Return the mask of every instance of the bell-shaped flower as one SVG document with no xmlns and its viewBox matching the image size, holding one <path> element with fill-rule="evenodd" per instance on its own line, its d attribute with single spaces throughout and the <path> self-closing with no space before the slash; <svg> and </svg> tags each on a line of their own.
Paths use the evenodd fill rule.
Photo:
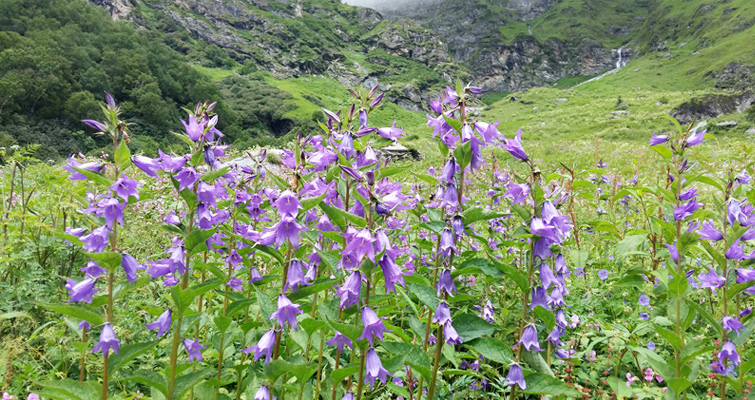
<svg viewBox="0 0 755 400">
<path fill-rule="evenodd" d="M 305 278 L 302 265 L 304 264 L 300 260 L 296 259 L 290 261 L 288 268 L 287 281 L 284 286 L 284 290 L 288 290 L 289 288 L 293 291 L 296 291 L 299 287 L 305 285 L 309 285 Z"/>
<path fill-rule="evenodd" d="M 242 352 L 247 354 L 254 353 L 254 361 L 257 361 L 263 354 L 266 356 L 265 361 L 265 365 L 269 364 L 275 342 L 275 330 L 269 330 L 264 334 L 256 345 L 251 346 L 247 349 L 243 349 Z"/>
<path fill-rule="evenodd" d="M 722 321 L 722 325 L 725 330 L 730 330 L 736 331 L 736 332 L 739 337 L 739 330 L 744 329 L 744 328 L 743 324 L 738 320 L 727 315 L 723 317 Z"/>
<path fill-rule="evenodd" d="M 708 273 L 699 273 L 698 277 L 700 281 L 700 288 L 707 289 L 711 289 L 715 293 L 717 289 L 723 287 L 726 283 L 726 278 L 717 274 L 711 265 Z"/>
<path fill-rule="evenodd" d="M 337 346 L 339 352 L 343 353 L 344 346 L 348 346 L 349 348 L 353 349 L 353 345 L 352 340 L 338 331 L 335 331 L 335 335 L 331 340 L 325 343 L 331 346 Z"/>
<path fill-rule="evenodd" d="M 138 156 L 133 156 L 131 160 L 134 165 L 146 174 L 153 177 L 157 178 L 158 176 L 156 172 L 162 169 L 158 161 L 160 159 L 153 159 L 148 157 L 137 155 Z"/>
<path fill-rule="evenodd" d="M 132 196 L 139 200 L 139 196 L 137 188 L 140 184 L 138 181 L 129 178 L 125 175 L 122 175 L 113 185 L 109 187 L 112 190 L 120 197 L 126 201 L 128 201 L 129 196 Z"/>
<path fill-rule="evenodd" d="M 243 291 L 243 285 L 242 287 L 243 280 L 239 278 L 238 279 L 235 275 L 230 278 L 226 284 L 229 288 L 233 289 L 234 292 Z"/>
<path fill-rule="evenodd" d="M 528 156 L 522 146 L 521 141 L 521 129 L 519 129 L 516 134 L 515 138 L 506 140 L 505 144 L 503 145 L 504 149 L 508 151 L 511 155 L 520 160 L 524 161 L 528 160 Z"/>
<path fill-rule="evenodd" d="M 737 352 L 735 344 L 731 341 L 727 341 L 722 347 L 718 357 L 722 360 L 727 359 L 735 365 L 740 365 L 740 357 Z"/>
<path fill-rule="evenodd" d="M 142 268 L 133 256 L 130 255 L 123 252 L 122 256 L 122 260 L 121 264 L 126 274 L 127 280 L 133 285 L 137 278 L 137 270 Z"/>
<path fill-rule="evenodd" d="M 185 348 L 187 352 L 188 356 L 190 362 L 196 360 L 203 361 L 203 357 L 201 351 L 201 350 L 206 348 L 206 346 L 201 345 L 198 340 L 192 341 L 184 338 L 183 343 Z"/>
<path fill-rule="evenodd" d="M 167 310 L 159 316 L 156 321 L 146 325 L 146 328 L 151 331 L 153 330 L 157 330 L 157 337 L 161 337 L 164 334 L 170 329 L 172 312 L 171 310 Z"/>
<path fill-rule="evenodd" d="M 106 225 L 111 228 L 116 221 L 123 225 L 124 221 L 123 211 L 126 205 L 115 198 L 109 198 L 102 200 L 98 203 L 98 207 L 102 210 L 103 215 L 106 221 Z"/>
<path fill-rule="evenodd" d="M 703 228 L 696 231 L 700 235 L 700 239 L 712 240 L 713 241 L 718 241 L 723 239 L 723 234 L 716 229 L 714 225 L 712 220 L 709 220 L 702 223 Z"/>
<path fill-rule="evenodd" d="M 370 390 L 372 390 L 375 382 L 378 378 L 384 385 L 386 382 L 387 376 L 393 374 L 386 370 L 383 366 L 379 357 L 373 348 L 370 348 L 366 354 L 366 368 L 365 383 L 368 382 L 370 383 Z"/>
<path fill-rule="evenodd" d="M 187 167 L 182 169 L 174 177 L 179 183 L 179 192 L 187 188 L 193 187 L 193 185 L 198 181 L 199 177 L 196 171 L 193 167 Z"/>
<path fill-rule="evenodd" d="M 524 330 L 519 341 L 513 348 L 515 348 L 519 345 L 522 345 L 528 351 L 532 351 L 533 349 L 538 352 L 542 351 L 539 345 L 536 328 L 532 325 L 527 325 Z"/>
<path fill-rule="evenodd" d="M 294 217 L 298 214 L 298 210 L 303 208 L 295 194 L 289 190 L 285 190 L 278 198 L 273 204 L 277 209 L 278 215 L 286 215 Z"/>
<path fill-rule="evenodd" d="M 105 269 L 100 267 L 96 262 L 90 260 L 85 267 L 79 269 L 84 273 L 94 278 L 96 278 L 108 272 Z"/>
<path fill-rule="evenodd" d="M 444 324 L 444 328 L 445 340 L 448 345 L 453 345 L 462 343 L 463 341 L 459 336 L 457 332 L 453 326 L 450 320 Z"/>
<path fill-rule="evenodd" d="M 364 328 L 362 334 L 358 339 L 360 340 L 367 339 L 371 346 L 373 346 L 373 340 L 375 336 L 381 341 L 383 341 L 383 332 L 391 332 L 385 326 L 383 322 L 383 318 L 379 318 L 375 312 L 369 307 L 363 307 L 362 312 L 362 320 Z"/>
<path fill-rule="evenodd" d="M 271 400 L 271 396 L 269 390 L 267 386 L 263 385 L 258 390 L 252 400 Z"/>
<path fill-rule="evenodd" d="M 670 136 L 666 135 L 659 135 L 653 134 L 649 141 L 651 146 L 659 145 L 664 143 L 668 141 Z"/>
<path fill-rule="evenodd" d="M 360 298 L 362 274 L 358 271 L 353 271 L 347 278 L 344 283 L 340 286 L 336 292 L 336 296 L 340 298 L 339 308 L 344 309 L 356 304 Z"/>
<path fill-rule="evenodd" d="M 182 120 L 181 121 L 185 127 L 185 131 L 187 135 L 192 141 L 196 142 L 201 138 L 204 133 L 204 128 L 197 120 L 193 115 L 189 115 L 189 122 Z"/>
<path fill-rule="evenodd" d="M 506 381 L 508 382 L 508 386 L 518 385 L 521 390 L 526 390 L 526 383 L 524 379 L 523 372 L 521 368 L 518 364 L 512 364 L 506 377 Z"/>
<path fill-rule="evenodd" d="M 343 254 L 353 254 L 360 261 L 365 255 L 374 262 L 375 260 L 375 254 L 374 245 L 375 239 L 367 228 L 366 228 L 359 231 L 348 240 L 346 247 L 343 252 Z"/>
<path fill-rule="evenodd" d="M 450 257 L 451 253 L 458 253 L 455 244 L 455 236 L 452 230 L 446 227 L 441 233 L 440 244 L 440 256 L 446 258 Z"/>
<path fill-rule="evenodd" d="M 441 325 L 445 324 L 451 321 L 450 311 L 447 302 L 441 301 L 438 306 L 436 310 L 432 319 L 432 322 Z"/>
<path fill-rule="evenodd" d="M 292 303 L 285 295 L 279 295 L 277 303 L 277 310 L 273 313 L 269 319 L 272 320 L 277 318 L 282 329 L 283 326 L 286 321 L 294 330 L 298 329 L 296 318 L 296 315 L 303 313 L 299 308 L 300 305 Z"/>
<path fill-rule="evenodd" d="M 274 242 L 277 249 L 287 240 L 297 251 L 299 247 L 299 238 L 301 232 L 307 231 L 307 228 L 297 223 L 293 217 L 287 215 L 282 217 L 280 221 L 271 227 L 267 232 L 274 233 Z"/>
<path fill-rule="evenodd" d="M 103 355 L 108 353 L 111 348 L 112 348 L 115 354 L 118 355 L 119 345 L 120 341 L 118 340 L 112 327 L 110 323 L 106 323 L 102 328 L 99 342 L 95 345 L 92 351 L 94 353 L 101 351 Z"/>
<path fill-rule="evenodd" d="M 442 270 L 439 276 L 437 287 L 437 296 L 441 298 L 442 291 L 445 291 L 449 296 L 454 297 L 454 293 L 457 292 L 450 270 Z"/>
<path fill-rule="evenodd" d="M 396 264 L 394 257 L 388 254 L 385 254 L 378 263 L 382 269 L 385 281 L 386 293 L 396 291 L 395 284 L 399 284 L 403 287 L 405 286 L 404 275 L 410 275 L 412 274 L 403 272 L 400 266 Z"/>
<path fill-rule="evenodd" d="M 686 146 L 691 147 L 691 146 L 695 146 L 703 142 L 704 137 L 707 132 L 707 130 L 702 130 L 704 131 L 698 132 L 696 128 L 687 138 L 686 141 Z"/>
<path fill-rule="evenodd" d="M 94 289 L 96 279 L 92 277 L 88 276 L 77 284 L 75 281 L 69 279 L 65 286 L 69 291 L 69 296 L 71 297 L 68 302 L 84 302 L 91 305 L 93 295 L 99 291 L 99 289 Z"/>
</svg>

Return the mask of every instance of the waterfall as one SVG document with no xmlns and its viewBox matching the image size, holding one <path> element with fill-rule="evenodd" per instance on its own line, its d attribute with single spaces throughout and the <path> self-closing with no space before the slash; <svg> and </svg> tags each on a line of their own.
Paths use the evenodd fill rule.
<svg viewBox="0 0 755 400">
<path fill-rule="evenodd" d="M 605 76 L 619 72 L 626 64 L 623 59 L 623 48 L 626 46 L 622 46 L 616 50 L 618 55 L 618 59 L 616 63 L 616 68 L 605 72 L 602 74 L 580 83 L 569 89 L 571 89 L 590 82 L 596 81 L 605 77 Z"/>
</svg>

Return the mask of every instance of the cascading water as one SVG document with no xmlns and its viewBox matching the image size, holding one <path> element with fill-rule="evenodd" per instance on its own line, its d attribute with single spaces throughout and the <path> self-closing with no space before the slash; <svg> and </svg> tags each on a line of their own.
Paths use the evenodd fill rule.
<svg viewBox="0 0 755 400">
<path fill-rule="evenodd" d="M 572 89 L 581 85 L 586 84 L 590 82 L 596 81 L 608 75 L 617 73 L 627 64 L 623 59 L 623 48 L 626 46 L 622 46 L 616 50 L 618 55 L 618 59 L 616 63 L 616 68 L 608 71 L 596 77 L 590 79 L 586 81 L 580 83 L 572 87 Z"/>
</svg>

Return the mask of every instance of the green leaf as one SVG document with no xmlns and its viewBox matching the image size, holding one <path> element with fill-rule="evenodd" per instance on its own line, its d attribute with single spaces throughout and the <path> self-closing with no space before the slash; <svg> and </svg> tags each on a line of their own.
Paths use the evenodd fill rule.
<svg viewBox="0 0 755 400">
<path fill-rule="evenodd" d="M 479 207 L 471 207 L 463 212 L 462 217 L 465 226 L 469 226 L 469 225 L 479 221 L 488 220 L 502 217 L 510 214 L 508 214 L 486 209 Z"/>
<path fill-rule="evenodd" d="M 173 400 L 179 399 L 187 392 L 193 387 L 203 380 L 212 370 L 210 367 L 183 375 L 176 378 L 175 383 L 174 393 Z"/>
<path fill-rule="evenodd" d="M 561 380 L 541 373 L 530 373 L 525 375 L 525 381 L 528 387 L 522 392 L 526 393 L 546 395 L 557 396 L 565 396 L 568 398 L 580 398 L 582 394 L 578 391 Z"/>
<path fill-rule="evenodd" d="M 620 259 L 628 255 L 639 254 L 645 254 L 647 253 L 638 249 L 647 239 L 647 234 L 641 234 L 627 237 L 616 244 L 616 250 L 617 258 Z"/>
<path fill-rule="evenodd" d="M 289 299 L 293 301 L 309 296 L 327 289 L 339 283 L 340 279 L 321 279 L 308 286 L 300 287 L 294 292 L 289 295 Z"/>
<path fill-rule="evenodd" d="M 24 318 L 31 319 L 30 315 L 24 312 L 16 311 L 12 312 L 9 312 L 1 314 L 0 315 L 0 321 L 8 319 L 19 318 Z"/>
<path fill-rule="evenodd" d="M 109 271 L 112 271 L 116 269 L 121 267 L 122 261 L 122 254 L 115 252 L 109 252 L 105 252 L 97 253 L 86 253 L 86 255 L 92 258 L 101 267 Z"/>
<path fill-rule="evenodd" d="M 407 283 L 406 289 L 408 293 L 416 295 L 421 302 L 429 307 L 434 311 L 438 306 L 440 302 L 437 296 L 437 292 L 433 289 L 428 286 L 422 284 L 412 283 Z"/>
<path fill-rule="evenodd" d="M 137 382 L 155 389 L 167 397 L 168 393 L 168 385 L 165 377 L 155 372 L 142 369 L 129 372 L 126 376 L 122 376 L 122 379 L 129 381 Z"/>
<path fill-rule="evenodd" d="M 192 289 L 181 289 L 180 285 L 175 285 L 171 290 L 171 296 L 178 311 L 182 313 L 190 307 L 195 297 L 195 294 Z"/>
<path fill-rule="evenodd" d="M 272 298 L 260 290 L 259 288 L 255 287 L 256 294 L 257 298 L 257 303 L 260 307 L 262 314 L 263 320 L 268 321 L 269 317 L 276 311 L 276 302 L 274 302 Z"/>
<path fill-rule="evenodd" d="M 755 285 L 755 281 L 749 281 L 739 284 L 733 284 L 727 291 L 726 295 L 728 300 L 732 299 L 744 291 Z"/>
<path fill-rule="evenodd" d="M 86 321 L 95 326 L 98 326 L 104 324 L 104 318 L 95 311 L 82 307 L 84 306 L 65 304 L 67 305 L 52 305 L 37 303 L 40 306 L 46 309 L 76 318 L 77 319 Z"/>
<path fill-rule="evenodd" d="M 327 193 L 323 193 L 321 196 L 302 199 L 300 203 L 303 209 L 302 211 L 304 212 L 308 211 L 316 206 L 320 203 L 321 203 Z"/>
<path fill-rule="evenodd" d="M 100 173 L 72 166 L 71 168 L 80 173 L 86 177 L 90 180 L 104 187 L 108 188 L 113 185 L 113 181 L 108 178 L 104 175 Z"/>
<path fill-rule="evenodd" d="M 184 247 L 189 257 L 202 251 L 207 248 L 206 241 L 215 234 L 215 229 L 193 229 L 186 238 L 184 243 Z"/>
<path fill-rule="evenodd" d="M 210 171 L 201 176 L 201 180 L 208 183 L 212 183 L 213 182 L 218 178 L 230 172 L 231 168 L 230 166 L 227 166 L 220 169 Z"/>
<path fill-rule="evenodd" d="M 377 178 L 382 178 L 394 175 L 405 171 L 412 167 L 411 163 L 410 165 L 401 166 L 385 167 L 380 169 L 379 177 Z"/>
<path fill-rule="evenodd" d="M 523 294 L 529 292 L 529 286 L 527 278 L 524 273 L 513 266 L 503 263 L 494 259 L 489 260 L 494 263 L 505 275 L 509 279 L 513 280 L 520 289 Z"/>
<path fill-rule="evenodd" d="M 468 314 L 462 314 L 454 316 L 452 324 L 459 336 L 464 342 L 468 342 L 474 339 L 486 336 L 491 336 L 495 330 L 494 326 L 486 321 L 474 315 Z"/>
<path fill-rule="evenodd" d="M 672 154 L 671 150 L 667 147 L 661 144 L 660 145 L 650 146 L 650 150 L 651 149 L 660 155 L 665 159 L 670 162 L 672 155 Z"/>
<path fill-rule="evenodd" d="M 541 306 L 536 306 L 534 310 L 535 312 L 546 325 L 548 331 L 552 331 L 554 327 L 556 322 L 554 312 L 547 310 Z"/>
<path fill-rule="evenodd" d="M 213 320 L 215 325 L 221 333 L 224 333 L 230 326 L 232 322 L 232 318 L 225 316 L 217 315 Z"/>
<path fill-rule="evenodd" d="M 121 172 L 131 165 L 131 154 L 126 142 L 122 140 L 115 152 L 114 157 L 116 165 Z"/>
<path fill-rule="evenodd" d="M 456 158 L 457 162 L 462 170 L 466 168 L 470 164 L 472 156 L 471 145 L 471 141 L 460 144 L 454 151 L 454 157 Z"/>
<path fill-rule="evenodd" d="M 438 179 L 428 174 L 423 173 L 419 173 L 413 172 L 412 174 L 421 180 L 429 184 L 430 185 L 434 186 L 438 184 Z"/>
<path fill-rule="evenodd" d="M 339 382 L 349 376 L 357 373 L 359 369 L 359 364 L 353 363 L 345 367 L 340 368 L 336 370 L 331 373 L 331 377 L 335 382 Z"/>
<path fill-rule="evenodd" d="M 451 274 L 455 277 L 462 274 L 480 273 L 482 273 L 491 277 L 497 278 L 503 275 L 503 272 L 495 266 L 491 265 L 488 260 L 481 258 L 474 258 L 465 261 L 459 266 L 457 270 Z"/>
<path fill-rule="evenodd" d="M 680 350 L 682 346 L 682 339 L 673 332 L 656 324 L 653 324 L 655 331 L 660 335 L 676 349 Z"/>
<path fill-rule="evenodd" d="M 100 398 L 102 392 L 89 382 L 84 382 L 84 383 L 67 379 L 59 379 L 61 380 L 39 382 L 39 385 L 45 389 L 45 391 L 40 393 L 41 397 L 46 399 L 47 398 L 58 400 L 94 400 Z"/>
<path fill-rule="evenodd" d="M 480 337 L 468 343 L 465 343 L 466 346 L 471 347 L 487 359 L 506 365 L 513 361 L 513 355 L 510 347 L 506 345 L 499 340 L 492 337 Z"/>
<path fill-rule="evenodd" d="M 678 298 L 684 298 L 684 294 L 687 290 L 689 286 L 689 282 L 687 280 L 685 274 L 680 275 L 676 276 L 668 282 L 669 293 Z"/>
<path fill-rule="evenodd" d="M 132 361 L 136 358 L 149 352 L 161 341 L 158 339 L 153 341 L 126 345 L 120 347 L 118 355 L 117 353 L 109 357 L 108 368 L 108 375 L 111 375 Z"/>
</svg>

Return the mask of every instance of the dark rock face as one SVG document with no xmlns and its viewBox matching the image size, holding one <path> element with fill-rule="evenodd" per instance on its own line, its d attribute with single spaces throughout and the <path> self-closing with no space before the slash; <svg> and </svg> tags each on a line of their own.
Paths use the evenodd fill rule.
<svg viewBox="0 0 755 400">
<path fill-rule="evenodd" d="M 88 0 L 92 3 L 100 6 L 106 9 L 111 15 L 114 20 L 118 20 L 129 19 L 132 9 L 138 5 L 136 0 Z"/>
<path fill-rule="evenodd" d="M 715 81 L 714 86 L 718 89 L 726 89 L 738 91 L 746 90 L 755 86 L 755 65 L 744 65 L 736 63 L 728 64 L 720 73 L 711 74 Z"/>
<path fill-rule="evenodd" d="M 735 112 L 742 112 L 751 106 L 755 103 L 755 94 L 751 91 L 747 91 L 742 93 L 729 95 L 723 94 L 707 94 L 693 99 L 680 105 L 679 107 L 671 112 L 671 116 L 677 119 L 681 124 L 688 124 L 694 121 L 700 121 Z"/>
</svg>

